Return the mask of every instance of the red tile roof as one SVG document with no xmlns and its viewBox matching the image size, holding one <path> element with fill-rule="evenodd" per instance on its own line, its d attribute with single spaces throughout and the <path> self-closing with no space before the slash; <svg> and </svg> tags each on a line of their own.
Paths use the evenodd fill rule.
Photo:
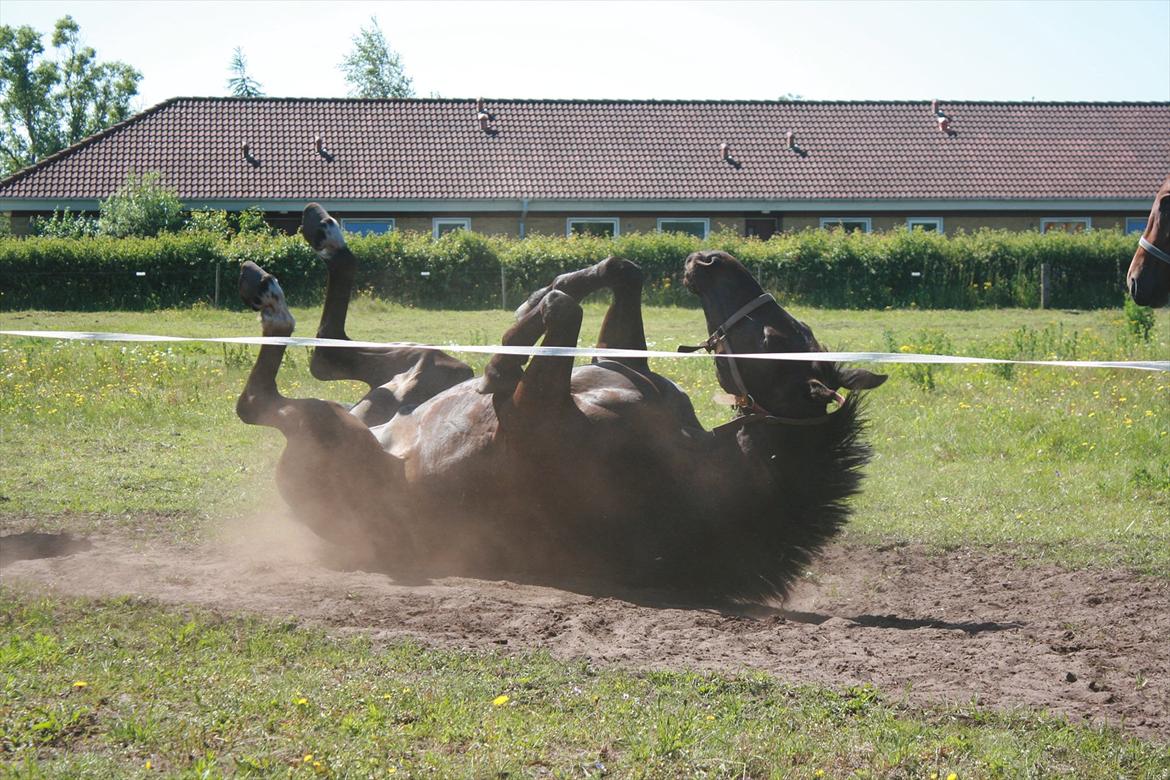
<svg viewBox="0 0 1170 780">
<path fill-rule="evenodd" d="M 714 102 L 486 100 L 489 132 L 480 129 L 475 101 L 436 99 L 401 100 L 174 98 L 0 182 L 0 207 L 5 199 L 89 199 L 109 196 L 131 171 L 161 171 L 183 200 L 546 199 L 720 200 L 891 199 L 1147 199 L 1170 170 L 1170 104 L 940 102 L 955 134 L 941 132 L 927 102 Z M 786 147 L 785 131 L 792 131 L 803 156 Z M 318 134 L 332 160 L 320 156 L 313 145 Z M 720 158 L 719 144 L 728 142 L 733 163 Z M 240 146 L 246 141 L 258 164 L 248 163 Z"/>
</svg>

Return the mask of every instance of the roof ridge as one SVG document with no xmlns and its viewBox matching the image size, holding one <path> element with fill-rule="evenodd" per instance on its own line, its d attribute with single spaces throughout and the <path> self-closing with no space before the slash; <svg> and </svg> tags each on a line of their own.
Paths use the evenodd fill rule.
<svg viewBox="0 0 1170 780">
<path fill-rule="evenodd" d="M 831 99 L 815 100 L 678 98 L 674 99 L 596 98 L 511 98 L 480 96 L 472 97 L 431 97 L 375 98 L 292 96 L 237 97 L 232 96 L 177 96 L 157 105 L 180 101 L 209 102 L 238 102 L 275 103 L 283 102 L 324 103 L 417 103 L 422 104 L 473 103 L 481 99 L 486 102 L 522 104 L 599 104 L 632 105 L 805 105 L 817 106 L 836 105 L 928 105 L 936 99 L 939 104 L 985 106 L 1070 106 L 1103 107 L 1139 106 L 1170 107 L 1170 101 L 1148 101 L 1126 100 L 1109 101 L 1043 100 L 984 100 L 939 98 L 905 99 Z"/>
<path fill-rule="evenodd" d="M 59 159 L 105 138 L 158 112 L 165 107 L 184 98 L 170 98 L 134 114 L 126 119 L 76 142 L 15 172 L 8 177 L 0 178 L 0 188 L 12 184 Z"/>
</svg>

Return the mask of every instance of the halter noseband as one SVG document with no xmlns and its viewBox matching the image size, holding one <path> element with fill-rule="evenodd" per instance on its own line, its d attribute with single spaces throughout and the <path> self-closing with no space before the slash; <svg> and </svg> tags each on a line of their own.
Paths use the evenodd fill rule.
<svg viewBox="0 0 1170 780">
<path fill-rule="evenodd" d="M 1170 253 L 1159 248 L 1141 236 L 1139 239 L 1139 246 L 1152 256 L 1170 265 Z"/>
</svg>

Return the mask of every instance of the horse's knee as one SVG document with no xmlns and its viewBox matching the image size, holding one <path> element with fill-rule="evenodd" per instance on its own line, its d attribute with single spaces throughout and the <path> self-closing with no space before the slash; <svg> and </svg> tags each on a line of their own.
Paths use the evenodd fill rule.
<svg viewBox="0 0 1170 780">
<path fill-rule="evenodd" d="M 636 288 L 640 290 L 644 281 L 644 273 L 638 265 L 627 259 L 614 256 L 610 256 L 598 264 L 599 272 L 613 288 Z"/>
<path fill-rule="evenodd" d="M 275 400 L 269 396 L 262 396 L 245 389 L 238 398 L 236 404 L 236 414 L 246 425 L 262 425 Z"/>
<path fill-rule="evenodd" d="M 309 367 L 311 375 L 319 381 L 329 381 L 353 378 L 349 375 L 353 372 L 347 371 L 345 365 L 346 357 L 340 354 L 342 348 L 334 348 L 318 347 L 313 350 L 310 358 Z"/>
<path fill-rule="evenodd" d="M 548 292 L 541 303 L 541 315 L 545 326 L 546 334 L 553 331 L 562 332 L 571 329 L 579 330 L 583 316 L 582 308 L 575 298 L 554 288 Z"/>
</svg>

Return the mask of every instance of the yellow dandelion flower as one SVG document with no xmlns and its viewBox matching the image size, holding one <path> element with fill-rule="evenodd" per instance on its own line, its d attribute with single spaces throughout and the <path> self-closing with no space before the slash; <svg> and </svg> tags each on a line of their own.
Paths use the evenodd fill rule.
<svg viewBox="0 0 1170 780">
<path fill-rule="evenodd" d="M 78 689 L 88 687 L 89 683 L 83 680 L 78 680 L 73 683 L 73 687 Z"/>
<path fill-rule="evenodd" d="M 152 763 L 150 760 L 146 760 L 144 766 L 146 770 L 151 770 L 152 768 Z"/>
<path fill-rule="evenodd" d="M 294 699 L 293 703 L 298 706 L 305 706 L 309 703 L 307 697 L 301 697 Z"/>
<path fill-rule="evenodd" d="M 392 766 L 387 769 L 387 774 L 395 774 L 397 771 L 397 767 Z"/>
<path fill-rule="evenodd" d="M 825 769 L 818 768 L 814 773 L 814 777 L 820 778 L 825 776 Z"/>
<path fill-rule="evenodd" d="M 501 694 L 492 700 L 492 705 L 498 707 L 505 705 L 511 698 L 505 694 Z"/>
<path fill-rule="evenodd" d="M 958 776 L 957 773 L 952 772 L 947 775 L 947 780 L 958 780 Z"/>
<path fill-rule="evenodd" d="M 707 721 L 713 721 L 716 719 L 714 715 L 709 714 L 705 717 Z"/>
<path fill-rule="evenodd" d="M 303 763 L 308 763 L 312 761 L 313 759 L 313 754 L 309 753 L 304 755 L 303 760 L 302 758 Z"/>
</svg>

